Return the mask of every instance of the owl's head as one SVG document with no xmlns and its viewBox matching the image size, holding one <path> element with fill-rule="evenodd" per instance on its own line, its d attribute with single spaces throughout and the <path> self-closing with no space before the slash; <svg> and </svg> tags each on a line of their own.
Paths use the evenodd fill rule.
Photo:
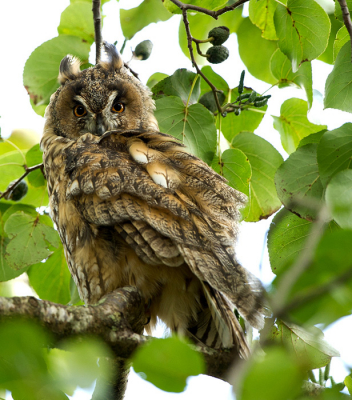
<svg viewBox="0 0 352 400">
<path fill-rule="evenodd" d="M 104 43 L 107 59 L 93 67 L 80 71 L 80 60 L 71 56 L 67 56 L 60 62 L 59 81 L 61 85 L 57 91 L 52 95 L 50 103 L 45 113 L 46 121 L 46 126 L 53 128 L 56 135 L 76 139 L 87 132 L 100 136 L 109 130 L 142 129 L 157 130 L 157 123 L 153 113 L 154 109 L 154 103 L 147 88 L 124 67 L 124 63 L 115 46 Z"/>
</svg>

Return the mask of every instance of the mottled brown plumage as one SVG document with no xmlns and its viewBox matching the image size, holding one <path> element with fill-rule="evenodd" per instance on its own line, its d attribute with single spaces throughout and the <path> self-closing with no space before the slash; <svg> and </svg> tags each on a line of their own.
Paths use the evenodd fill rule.
<svg viewBox="0 0 352 400">
<path fill-rule="evenodd" d="M 170 328 L 216 348 L 236 346 L 241 356 L 246 357 L 248 349 L 242 330 L 233 312 L 234 305 L 242 316 L 254 327 L 261 328 L 266 311 L 260 282 L 236 262 L 234 251 L 240 208 L 245 203 L 245 196 L 227 185 L 226 181 L 201 160 L 187 152 L 186 148 L 173 137 L 160 133 L 153 113 L 154 105 L 148 90 L 126 70 L 114 46 L 106 45 L 109 60 L 80 73 L 77 60 L 67 57 L 62 61 L 59 76 L 61 87 L 53 95 L 46 113 L 46 121 L 42 145 L 50 199 L 51 214 L 64 245 L 67 262 L 82 299 L 87 303 L 95 303 L 105 294 L 119 287 L 134 285 L 139 288 L 150 307 L 151 319 L 147 328 L 154 326 L 158 316 Z"/>
</svg>

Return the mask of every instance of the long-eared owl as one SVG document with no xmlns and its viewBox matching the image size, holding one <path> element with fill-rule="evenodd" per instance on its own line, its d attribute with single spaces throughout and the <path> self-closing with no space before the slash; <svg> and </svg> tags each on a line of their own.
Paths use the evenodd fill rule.
<svg viewBox="0 0 352 400">
<path fill-rule="evenodd" d="M 44 164 L 48 182 L 51 214 L 62 240 L 68 265 L 83 300 L 88 304 L 95 303 L 104 295 L 120 287 L 131 285 L 138 287 L 149 307 L 151 317 L 146 329 L 152 329 L 159 317 L 172 330 L 215 348 L 236 346 L 241 357 L 247 357 L 248 349 L 242 330 L 234 313 L 234 308 L 254 327 L 261 328 L 267 310 L 263 298 L 263 291 L 259 281 L 236 261 L 234 247 L 238 228 L 239 208 L 245 203 L 245 196 L 227 185 L 226 181 L 201 160 L 194 156 L 174 137 L 159 132 L 157 122 L 153 114 L 154 104 L 148 89 L 128 71 L 114 45 L 104 44 L 108 60 L 80 72 L 80 61 L 68 55 L 61 61 L 59 76 L 60 87 L 52 96 L 45 115 L 46 121 L 41 145 L 44 152 Z"/>
</svg>

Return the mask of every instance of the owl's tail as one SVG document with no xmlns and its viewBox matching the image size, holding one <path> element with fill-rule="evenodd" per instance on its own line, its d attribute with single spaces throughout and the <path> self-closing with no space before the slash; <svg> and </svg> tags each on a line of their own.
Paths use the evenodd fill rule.
<svg viewBox="0 0 352 400">
<path fill-rule="evenodd" d="M 199 312 L 196 324 L 188 328 L 188 332 L 190 336 L 210 347 L 215 348 L 227 348 L 236 347 L 240 357 L 244 359 L 248 358 L 250 351 L 243 331 L 235 315 L 233 310 L 228 301 L 220 292 L 210 287 L 207 283 L 203 282 L 203 290 L 206 301 L 205 307 Z"/>
</svg>

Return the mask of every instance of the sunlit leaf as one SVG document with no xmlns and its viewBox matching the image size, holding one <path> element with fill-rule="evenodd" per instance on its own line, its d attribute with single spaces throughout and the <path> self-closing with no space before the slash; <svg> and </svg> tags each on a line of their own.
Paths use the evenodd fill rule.
<svg viewBox="0 0 352 400">
<path fill-rule="evenodd" d="M 271 59 L 271 70 L 272 74 L 278 81 L 278 87 L 281 88 L 288 86 L 298 87 L 305 90 L 308 102 L 309 109 L 311 108 L 313 100 L 312 79 L 312 70 L 310 62 L 306 62 L 301 65 L 298 69 L 296 73 L 293 73 L 291 64 L 288 58 L 282 53 L 280 49 L 277 49 L 273 55 Z"/>
<path fill-rule="evenodd" d="M 120 9 L 120 21 L 122 30 L 125 38 L 131 39 L 137 32 L 141 30 L 149 24 L 154 23 L 161 21 L 165 21 L 172 17 L 172 13 L 169 12 L 163 5 L 161 1 L 157 0 L 144 0 L 138 7 L 127 9 L 129 10 Z"/>
<path fill-rule="evenodd" d="M 283 159 L 279 152 L 268 142 L 262 138 L 252 133 L 247 132 L 243 132 L 234 137 L 232 143 L 232 147 L 240 150 L 248 157 L 252 171 L 252 175 L 250 181 L 249 201 L 242 213 L 246 221 L 257 221 L 261 219 L 266 218 L 274 213 L 281 207 L 281 203 L 278 199 L 274 182 L 275 173 L 277 169 L 283 161 Z"/>
<path fill-rule="evenodd" d="M 189 376 L 198 375 L 205 372 L 204 361 L 201 354 L 190 348 L 190 346 L 176 337 L 171 337 L 166 339 L 155 339 L 142 347 L 138 348 L 132 358 L 134 370 L 138 373 L 143 373 L 141 376 L 161 389 L 170 392 L 182 392 L 185 388 L 186 384 L 186 380 Z"/>
<path fill-rule="evenodd" d="M 250 180 L 252 173 L 251 167 L 249 161 L 247 157 L 241 150 L 237 149 L 229 149 L 224 151 L 221 155 L 221 160 L 219 157 L 215 157 L 212 164 L 212 168 L 227 179 L 230 186 L 249 196 L 249 186 Z"/>
<path fill-rule="evenodd" d="M 343 25 L 341 22 L 336 19 L 334 14 L 330 14 L 329 17 L 331 25 L 331 31 L 330 33 L 328 45 L 324 52 L 318 57 L 318 60 L 322 61 L 329 64 L 333 64 L 335 60 L 337 53 L 334 55 L 335 51 L 334 48 L 335 48 L 337 36 L 339 31 Z"/>
<path fill-rule="evenodd" d="M 352 201 L 351 203 L 352 195 L 352 169 L 341 171 L 332 177 L 332 178 L 327 186 L 325 196 L 327 205 L 329 206 L 330 210 L 335 221 L 343 228 L 352 229 Z"/>
<path fill-rule="evenodd" d="M 42 300 L 48 300 L 56 303 L 67 304 L 70 300 L 71 297 L 70 292 L 70 280 L 71 276 L 67 266 L 65 257 L 62 245 L 60 244 L 58 249 L 51 254 L 45 262 L 42 262 L 32 265 L 29 271 L 27 271 L 30 284 Z"/>
<path fill-rule="evenodd" d="M 267 40 L 262 38 L 260 29 L 251 23 L 250 18 L 245 18 L 242 22 L 237 32 L 240 57 L 248 69 L 248 70 L 253 76 L 270 84 L 275 84 L 276 80 L 273 76 L 270 69 L 270 60 L 277 47 L 277 41 Z"/>
<path fill-rule="evenodd" d="M 352 146 L 352 123 L 347 123 L 336 129 L 325 133 L 324 133 L 318 145 L 317 152 L 317 157 L 321 181 L 325 187 L 329 181 L 337 172 L 351 168 Z"/>
<path fill-rule="evenodd" d="M 292 68 L 293 72 L 297 71 L 302 62 L 313 60 L 323 53 L 327 46 L 330 32 L 330 21 L 325 11 L 313 0 L 287 0 L 287 6 L 278 3 L 274 16 L 274 22 L 277 35 L 279 38 L 278 44 L 281 51 L 289 58 L 292 63 Z"/>
<path fill-rule="evenodd" d="M 165 96 L 176 96 L 180 97 L 184 104 L 190 105 L 196 103 L 199 97 L 200 93 L 200 81 L 199 76 L 196 80 L 196 74 L 186 69 L 178 69 L 170 76 L 165 78 L 157 83 L 152 89 L 153 97 L 155 100 L 161 98 Z"/>
<path fill-rule="evenodd" d="M 278 327 L 273 327 L 271 334 L 271 338 L 276 342 L 284 344 L 286 348 L 290 350 L 293 355 L 297 357 L 297 361 L 303 364 L 306 370 L 310 370 L 326 366 L 330 361 L 332 357 L 338 357 L 340 353 L 336 350 L 324 340 L 324 335 L 322 331 L 314 326 L 309 328 L 309 330 L 288 322 L 278 320 L 276 323 Z"/>
<path fill-rule="evenodd" d="M 157 72 L 153 74 L 149 77 L 149 78 L 146 84 L 149 88 L 151 88 L 157 84 L 159 82 L 164 79 L 168 77 L 168 75 L 164 73 Z"/>
<path fill-rule="evenodd" d="M 268 347 L 265 352 L 265 357 L 261 357 L 253 358 L 251 362 L 244 371 L 243 379 L 240 385 L 235 384 L 236 395 L 236 399 L 241 400 L 251 400 L 255 399 L 266 400 L 281 400 L 296 397 L 300 392 L 300 388 L 303 378 L 303 372 L 300 368 L 299 363 L 286 351 L 282 348 L 276 347 Z"/>
<path fill-rule="evenodd" d="M 281 106 L 280 111 L 280 117 L 273 116 L 274 122 L 274 127 L 280 134 L 283 147 L 289 154 L 295 151 L 300 141 L 305 137 L 313 133 L 326 129 L 326 125 L 317 125 L 310 122 L 307 117 L 308 105 L 306 101 L 296 98 L 287 99 Z"/>
<path fill-rule="evenodd" d="M 256 26 L 261 29 L 262 33 L 262 37 L 269 40 L 277 40 L 278 38 L 276 34 L 273 18 L 276 9 L 277 3 L 275 0 L 250 0 L 249 7 L 249 17 Z"/>
<path fill-rule="evenodd" d="M 172 135 L 184 143 L 191 152 L 202 159 L 209 164 L 212 162 L 216 146 L 216 129 L 213 115 L 204 107 L 200 104 L 194 104 L 187 108 L 187 112 L 183 101 L 178 97 L 170 96 L 156 100 L 156 108 L 155 115 L 158 121 L 159 125 L 161 131 Z"/>
<path fill-rule="evenodd" d="M 333 108 L 348 112 L 352 112 L 352 74 L 351 51 L 351 46 L 349 42 L 347 42 L 342 47 L 337 56 L 334 67 L 326 81 L 325 89 L 324 108 Z"/>
<path fill-rule="evenodd" d="M 291 154 L 289 158 L 279 167 L 275 176 L 275 183 L 278 195 L 284 206 L 292 211 L 299 216 L 308 220 L 315 220 L 318 210 L 311 207 L 309 200 L 313 199 L 318 200 L 322 200 L 323 196 L 323 187 L 320 179 L 317 158 L 317 144 L 308 144 L 301 147 Z"/>
<path fill-rule="evenodd" d="M 342 22 L 343 22 L 343 16 L 340 4 L 339 5 L 339 1 L 335 2 L 335 14 L 336 18 Z M 346 3 L 350 13 L 352 12 L 352 0 L 346 0 Z"/>
<path fill-rule="evenodd" d="M 64 35 L 60 35 L 42 44 L 34 50 L 27 60 L 24 68 L 23 77 L 23 83 L 31 98 L 34 104 L 48 104 L 51 94 L 58 88 L 59 84 L 57 80 L 60 62 L 67 54 L 71 54 L 79 58 L 83 63 L 87 63 L 90 49 L 90 45 L 87 41 L 76 36 Z"/>
<path fill-rule="evenodd" d="M 339 30 L 336 35 L 336 38 L 334 42 L 333 51 L 333 60 L 335 61 L 338 54 L 344 44 L 350 40 L 350 37 L 348 32 L 346 26 L 342 26 Z"/>
<path fill-rule="evenodd" d="M 210 81 L 217 89 L 223 91 L 224 95 L 227 96 L 229 89 L 229 87 L 227 83 L 221 76 L 214 72 L 210 65 L 204 66 L 201 70 L 202 72 Z M 201 91 L 200 96 L 201 96 L 212 89 L 209 86 L 203 78 L 201 78 L 200 81 L 200 85 Z"/>
<path fill-rule="evenodd" d="M 94 25 L 92 15 L 92 5 L 87 2 L 81 1 L 69 5 L 61 14 L 60 24 L 58 28 L 58 33 L 61 35 L 67 35 L 76 36 L 86 41 L 91 44 L 94 42 Z"/>
<path fill-rule="evenodd" d="M 6 259 L 10 266 L 15 269 L 20 269 L 41 261 L 47 257 L 52 253 L 48 248 L 47 242 L 58 248 L 60 241 L 57 233 L 52 227 L 48 226 L 46 221 L 45 216 L 38 215 L 36 218 L 24 213 L 22 210 L 11 215 L 7 220 L 4 226 L 4 229 L 10 240 L 6 247 Z"/>
</svg>

